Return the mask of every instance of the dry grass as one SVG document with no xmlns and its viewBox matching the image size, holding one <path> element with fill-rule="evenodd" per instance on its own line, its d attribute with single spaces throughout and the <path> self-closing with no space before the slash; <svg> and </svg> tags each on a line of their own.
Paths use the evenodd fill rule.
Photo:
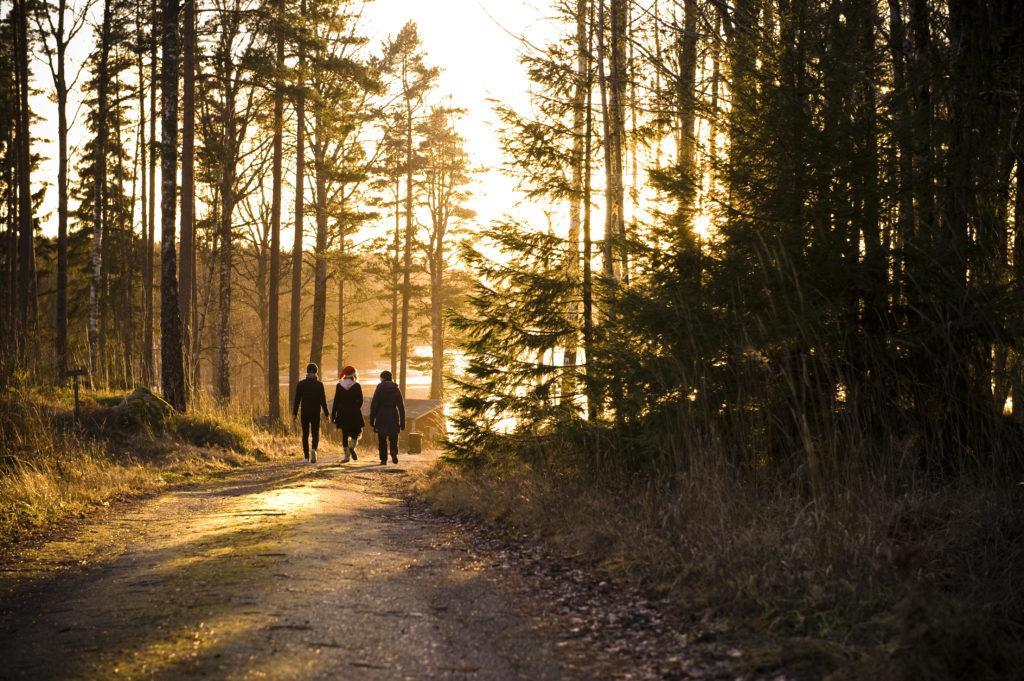
<svg viewBox="0 0 1024 681">
<path fill-rule="evenodd" d="M 784 484 L 767 487 L 714 476 L 681 478 L 665 485 L 647 481 L 624 485 L 582 479 L 565 466 L 517 462 L 469 468 L 442 463 L 419 481 L 418 490 L 436 509 L 451 514 L 469 513 L 541 535 L 564 555 L 596 563 L 600 569 L 671 595 L 681 607 L 725 616 L 760 642 L 744 662 L 753 667 L 781 666 L 831 678 L 950 679 L 1006 679 L 1020 673 L 1024 660 L 1024 637 L 1019 627 L 1024 613 L 1024 513 L 1020 489 L 959 486 L 889 496 L 866 484 L 862 493 L 849 492 L 824 504 L 809 504 Z"/>
<path fill-rule="evenodd" d="M 37 535 L 67 517 L 80 517 L 116 499 L 151 492 L 168 485 L 195 480 L 204 476 L 271 459 L 283 450 L 277 435 L 254 429 L 244 417 L 205 405 L 186 416 L 172 416 L 164 428 L 125 430 L 115 417 L 114 407 L 123 399 L 124 393 L 88 392 L 83 395 L 81 424 L 74 422 L 70 392 L 20 388 L 0 395 L 0 544 Z"/>
</svg>

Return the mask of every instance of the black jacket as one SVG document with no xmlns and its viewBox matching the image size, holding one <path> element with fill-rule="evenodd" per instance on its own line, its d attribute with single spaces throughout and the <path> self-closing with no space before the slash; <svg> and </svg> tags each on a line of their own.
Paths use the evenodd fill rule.
<svg viewBox="0 0 1024 681">
<path fill-rule="evenodd" d="M 299 381 L 296 388 L 293 410 L 293 415 L 297 415 L 301 409 L 302 417 L 307 418 L 317 417 L 321 408 L 324 415 L 329 415 L 324 386 L 318 379 L 308 377 Z"/>
<path fill-rule="evenodd" d="M 339 382 L 336 388 L 331 413 L 331 420 L 340 428 L 349 433 L 355 433 L 361 431 L 365 425 L 361 409 L 363 402 L 363 396 L 360 384 L 355 382 L 347 391 Z"/>
<path fill-rule="evenodd" d="M 398 386 L 392 381 L 382 381 L 377 387 L 371 401 L 370 418 L 370 425 L 378 432 L 389 434 L 396 434 L 401 430 L 405 430 L 405 410 L 403 396 Z"/>
</svg>

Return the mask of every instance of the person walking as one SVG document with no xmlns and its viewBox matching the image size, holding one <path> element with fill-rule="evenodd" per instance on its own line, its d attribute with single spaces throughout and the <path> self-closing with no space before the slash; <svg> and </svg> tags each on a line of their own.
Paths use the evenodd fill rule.
<svg viewBox="0 0 1024 681">
<path fill-rule="evenodd" d="M 404 401 L 400 388 L 394 383 L 391 371 L 383 371 L 380 375 L 381 380 L 376 388 L 371 401 L 370 416 L 370 425 L 376 432 L 378 436 L 379 455 L 381 466 L 386 464 L 389 451 L 393 463 L 398 464 L 398 438 L 399 432 L 405 429 L 405 408 Z"/>
<path fill-rule="evenodd" d="M 342 432 L 342 441 L 344 452 L 343 464 L 351 460 L 358 460 L 356 446 L 365 424 L 362 412 L 363 396 L 361 387 L 357 380 L 356 370 L 351 366 L 346 366 L 341 373 L 341 378 L 337 384 L 331 411 L 331 419 Z"/>
<path fill-rule="evenodd" d="M 315 464 L 320 432 L 320 415 L 321 409 L 325 416 L 329 416 L 324 385 L 317 379 L 318 369 L 317 364 L 311 363 L 307 365 L 307 376 L 298 382 L 293 407 L 293 423 L 301 411 L 302 440 L 304 456 L 306 460 Z M 312 448 L 310 448 L 309 437 L 312 432 Z"/>
</svg>

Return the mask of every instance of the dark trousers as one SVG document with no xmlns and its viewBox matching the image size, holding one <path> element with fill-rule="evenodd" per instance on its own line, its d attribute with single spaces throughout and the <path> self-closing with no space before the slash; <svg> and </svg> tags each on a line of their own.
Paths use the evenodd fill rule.
<svg viewBox="0 0 1024 681">
<path fill-rule="evenodd" d="M 310 452 L 309 439 L 310 434 L 312 431 L 312 449 L 318 450 L 320 430 L 320 417 L 319 413 L 314 416 L 301 415 L 303 453 L 308 457 Z"/>
<path fill-rule="evenodd" d="M 386 462 L 389 450 L 392 457 L 397 460 L 398 448 L 398 433 L 393 433 L 377 432 L 378 438 L 379 454 L 381 462 Z"/>
<path fill-rule="evenodd" d="M 343 448 L 348 448 L 350 441 L 353 448 L 357 445 L 359 438 L 361 434 L 361 430 L 357 431 L 349 431 L 342 428 L 342 438 Z"/>
</svg>

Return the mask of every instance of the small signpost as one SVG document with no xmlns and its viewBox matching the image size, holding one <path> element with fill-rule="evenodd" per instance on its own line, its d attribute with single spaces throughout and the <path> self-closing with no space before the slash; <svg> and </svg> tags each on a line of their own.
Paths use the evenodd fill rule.
<svg viewBox="0 0 1024 681">
<path fill-rule="evenodd" d="M 87 376 L 87 370 L 83 369 L 72 369 L 65 372 L 65 376 L 73 378 L 74 380 L 75 420 L 80 422 L 79 384 L 79 378 Z"/>
</svg>

